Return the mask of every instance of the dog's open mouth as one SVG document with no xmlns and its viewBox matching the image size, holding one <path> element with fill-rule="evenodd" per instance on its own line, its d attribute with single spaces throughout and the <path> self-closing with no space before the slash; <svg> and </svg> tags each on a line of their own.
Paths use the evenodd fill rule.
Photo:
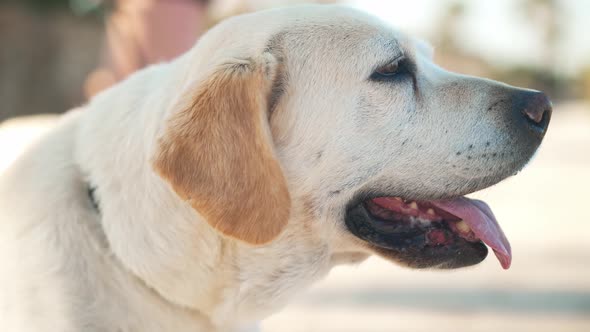
<svg viewBox="0 0 590 332">
<path fill-rule="evenodd" d="M 487 256 L 487 249 L 483 242 L 492 249 L 504 269 L 509 269 L 511 262 L 511 247 L 488 205 L 481 201 L 463 197 L 447 200 L 417 201 L 406 200 L 399 197 L 378 197 L 366 200 L 354 206 L 347 212 L 346 221 L 347 226 L 354 235 L 370 243 L 381 251 L 391 251 L 394 258 L 414 267 L 440 267 L 453 268 L 477 264 Z"/>
</svg>

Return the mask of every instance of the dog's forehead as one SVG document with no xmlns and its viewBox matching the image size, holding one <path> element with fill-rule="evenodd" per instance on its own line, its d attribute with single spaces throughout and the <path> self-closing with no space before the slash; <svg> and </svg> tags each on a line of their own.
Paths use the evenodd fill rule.
<svg viewBox="0 0 590 332">
<path fill-rule="evenodd" d="M 287 36 L 291 36 L 297 45 L 308 45 L 326 51 L 328 47 L 339 48 L 338 52 L 349 50 L 359 52 L 378 53 L 397 53 L 411 45 L 407 37 L 401 32 L 396 30 L 390 25 L 371 15 L 352 8 L 337 6 L 322 6 L 323 11 L 315 11 L 309 16 L 307 12 L 301 13 L 301 18 L 288 23 L 282 30 Z"/>
<path fill-rule="evenodd" d="M 376 17 L 353 8 L 339 5 L 304 5 L 299 6 L 267 10 L 233 17 L 224 21 L 204 35 L 194 49 L 189 72 L 195 77 L 206 68 L 237 58 L 242 59 L 256 57 L 266 51 L 280 48 L 288 62 L 287 69 L 291 75 L 291 69 L 304 67 L 309 71 L 299 71 L 303 78 L 315 72 L 341 72 L 343 79 L 367 76 L 378 65 L 397 58 L 402 54 L 413 57 L 415 45 L 409 37 Z"/>
<path fill-rule="evenodd" d="M 351 8 L 339 6 L 320 6 L 321 10 L 308 11 L 309 7 L 305 6 L 301 11 L 296 9 L 292 12 L 288 9 L 290 20 L 284 20 L 279 32 L 270 37 L 269 45 L 275 46 L 280 45 L 288 57 L 295 61 L 304 62 L 312 66 L 333 67 L 345 68 L 351 73 L 357 69 L 359 73 L 365 75 L 367 70 L 371 70 L 376 64 L 384 64 L 403 55 L 413 56 L 415 45 L 414 41 L 404 34 L 378 18 Z M 316 59 L 311 63 L 309 59 Z"/>
<path fill-rule="evenodd" d="M 387 53 L 391 54 L 413 45 L 406 35 L 392 28 L 392 26 L 369 14 L 350 7 L 338 5 L 304 5 L 299 6 L 267 10 L 236 17 L 228 20 L 224 23 L 228 29 L 235 32 L 223 39 L 242 39 L 247 35 L 248 46 L 264 49 L 266 44 L 277 39 L 276 36 L 282 36 L 284 41 L 290 44 L 292 51 L 302 50 L 307 52 L 311 49 L 342 48 L 349 52 L 360 52 L 367 51 L 366 57 L 372 53 Z M 235 40 L 231 43 L 236 46 L 242 42 Z"/>
</svg>

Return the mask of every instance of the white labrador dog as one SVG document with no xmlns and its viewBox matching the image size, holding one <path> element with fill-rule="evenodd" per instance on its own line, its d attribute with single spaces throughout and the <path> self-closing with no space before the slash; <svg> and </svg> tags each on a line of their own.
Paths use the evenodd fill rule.
<svg viewBox="0 0 590 332">
<path fill-rule="evenodd" d="M 0 329 L 5 332 L 52 331 L 230 331 L 264 318 L 283 307 L 292 296 L 324 276 L 336 264 L 358 262 L 375 253 L 411 268 L 454 268 L 476 264 L 484 259 L 489 245 L 505 268 L 510 267 L 510 246 L 486 204 L 461 196 L 494 184 L 522 169 L 538 147 L 547 128 L 552 106 L 544 94 L 482 79 L 454 74 L 437 67 L 431 60 L 432 50 L 370 16 L 345 7 L 309 6 L 260 12 L 229 19 L 208 32 L 191 51 L 171 63 L 152 66 L 93 99 L 83 110 L 70 112 L 3 174 L 0 184 Z"/>
</svg>

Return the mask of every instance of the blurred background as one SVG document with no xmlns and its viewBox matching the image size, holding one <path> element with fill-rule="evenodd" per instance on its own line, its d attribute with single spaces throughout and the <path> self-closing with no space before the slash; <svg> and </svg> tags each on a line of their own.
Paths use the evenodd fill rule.
<svg viewBox="0 0 590 332">
<path fill-rule="evenodd" d="M 472 196 L 485 199 L 493 208 L 512 244 L 514 255 L 513 268 L 504 272 L 492 256 L 477 267 L 447 272 L 406 270 L 373 257 L 358 267 L 337 267 L 327 279 L 299 297 L 286 309 L 262 323 L 263 332 L 329 332 L 444 331 L 590 331 L 590 0 L 411 0 L 375 0 L 339 1 L 327 0 L 315 2 L 345 3 L 376 15 L 405 31 L 428 40 L 436 47 L 436 62 L 453 71 L 487 77 L 547 92 L 554 101 L 554 116 L 544 143 L 536 157 L 520 175 Z M 49 116 L 21 117 L 35 114 L 60 113 L 83 103 L 93 95 L 146 65 L 171 59 L 191 47 L 208 28 L 225 17 L 256 10 L 301 2 L 285 0 L 110 0 L 0 0 L 0 171 L 16 157 L 29 142 L 45 130 Z"/>
</svg>

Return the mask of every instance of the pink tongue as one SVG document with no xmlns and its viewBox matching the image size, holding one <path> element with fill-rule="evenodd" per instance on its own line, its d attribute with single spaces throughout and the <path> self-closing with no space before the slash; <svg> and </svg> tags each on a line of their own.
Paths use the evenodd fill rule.
<svg viewBox="0 0 590 332">
<path fill-rule="evenodd" d="M 511 248 L 509 243 L 488 205 L 482 201 L 470 199 L 465 197 L 461 197 L 451 200 L 430 201 L 434 206 L 460 218 L 467 223 L 477 237 L 490 247 L 492 248 L 496 256 L 504 269 L 509 269 L 512 257 L 511 252 Z"/>
</svg>

